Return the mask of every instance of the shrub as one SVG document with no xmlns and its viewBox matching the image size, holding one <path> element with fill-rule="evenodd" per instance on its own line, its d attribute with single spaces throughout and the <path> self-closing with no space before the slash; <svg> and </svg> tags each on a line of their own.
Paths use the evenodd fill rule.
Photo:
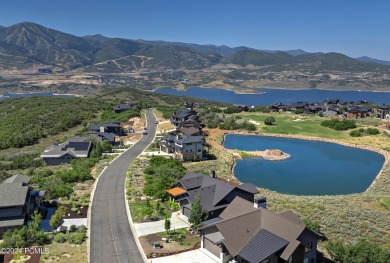
<svg viewBox="0 0 390 263">
<path fill-rule="evenodd" d="M 87 228 L 85 227 L 87 226 L 81 225 L 77 227 L 77 232 L 86 232 Z"/>
<path fill-rule="evenodd" d="M 264 120 L 264 124 L 267 125 L 273 125 L 274 121 L 275 123 L 275 118 L 271 116 L 272 117 L 268 117 Z"/>
<path fill-rule="evenodd" d="M 66 235 L 63 233 L 59 233 L 54 236 L 54 241 L 58 243 L 62 243 L 66 242 Z"/>
<path fill-rule="evenodd" d="M 376 135 L 380 133 L 380 131 L 378 129 L 374 128 L 367 128 L 366 132 L 368 133 L 366 134 L 372 135 Z"/>
<path fill-rule="evenodd" d="M 66 213 L 67 209 L 67 208 L 63 206 L 59 206 L 56 210 L 54 214 L 52 216 L 50 220 L 50 226 L 54 228 L 57 228 L 62 222 L 62 220 Z"/>
<path fill-rule="evenodd" d="M 358 130 L 354 130 L 352 131 L 348 134 L 352 137 L 361 137 L 362 135 L 362 133 Z"/>
<path fill-rule="evenodd" d="M 71 225 L 70 227 L 69 225 L 69 232 L 75 232 L 77 228 L 75 225 Z"/>
<path fill-rule="evenodd" d="M 356 121 L 350 120 L 346 120 L 340 121 L 337 119 L 334 119 L 330 120 L 326 120 L 321 122 L 321 126 L 322 126 L 334 129 L 335 130 L 346 130 L 356 128 Z"/>
<path fill-rule="evenodd" d="M 70 233 L 68 237 L 68 242 L 72 244 L 82 244 L 84 241 L 86 237 L 86 233 L 84 232 L 73 232 L 75 233 Z"/>
</svg>

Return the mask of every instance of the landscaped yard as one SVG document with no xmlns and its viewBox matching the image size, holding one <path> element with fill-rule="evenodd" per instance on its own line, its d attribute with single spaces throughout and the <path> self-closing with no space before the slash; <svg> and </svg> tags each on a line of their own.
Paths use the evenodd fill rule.
<svg viewBox="0 0 390 263">
<path fill-rule="evenodd" d="M 142 201 L 138 200 L 139 201 L 129 201 L 129 206 L 131 215 L 134 223 L 138 223 L 147 222 L 151 220 L 149 219 L 144 220 L 144 218 L 148 216 L 147 215 L 146 208 L 147 210 L 146 200 Z M 150 217 L 150 218 L 154 218 L 160 220 L 167 218 L 171 218 L 172 210 L 168 208 L 168 206 L 164 203 L 159 200 L 149 200 L 150 204 L 152 213 Z M 156 208 L 158 202 L 159 203 L 162 211 L 159 213 Z"/>
<path fill-rule="evenodd" d="M 167 232 L 162 232 L 140 237 L 140 241 L 146 255 L 149 257 L 154 253 L 158 255 L 166 255 L 173 254 L 179 251 L 190 250 L 194 249 L 199 248 L 200 242 L 200 238 L 197 234 L 192 234 L 186 229 L 178 229 L 174 230 L 171 230 L 169 235 Z M 159 248 L 153 248 L 153 243 L 158 243 L 163 247 Z M 163 238 L 172 240 L 168 242 L 162 240 Z"/>
</svg>

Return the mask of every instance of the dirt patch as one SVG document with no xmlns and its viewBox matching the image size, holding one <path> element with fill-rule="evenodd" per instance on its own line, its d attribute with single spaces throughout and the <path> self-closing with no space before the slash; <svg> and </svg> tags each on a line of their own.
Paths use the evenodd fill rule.
<svg viewBox="0 0 390 263">
<path fill-rule="evenodd" d="M 186 242 L 183 244 L 179 244 L 178 242 L 174 241 L 167 242 L 162 240 L 162 237 L 156 234 L 152 234 L 147 236 L 143 236 L 139 239 L 144 251 L 148 258 L 163 256 L 166 256 L 183 252 L 188 251 L 199 248 L 200 241 L 200 237 L 195 235 L 189 234 L 186 235 Z M 159 242 L 162 248 L 153 248 L 153 243 Z"/>
<path fill-rule="evenodd" d="M 35 254 L 32 247 L 30 253 L 27 249 L 25 252 L 27 253 L 23 253 L 23 256 L 18 261 L 14 261 L 12 262 L 29 263 L 38 263 L 40 262 L 41 254 L 37 253 L 39 250 L 40 252 L 42 248 L 35 248 L 38 249 Z M 7 254 L 5 255 L 4 256 L 4 263 L 8 263 L 12 261 L 10 260 L 13 260 L 14 256 L 13 254 Z M 42 250 L 42 251 L 44 254 L 44 250 Z"/>
<path fill-rule="evenodd" d="M 72 208 L 71 205 L 66 204 L 64 205 L 67 209 L 66 216 L 65 214 L 64 219 L 84 218 L 87 218 L 88 207 L 86 206 L 82 207 L 78 207 L 78 211 L 72 211 L 71 208 Z M 78 213 L 79 210 L 82 213 Z"/>
</svg>

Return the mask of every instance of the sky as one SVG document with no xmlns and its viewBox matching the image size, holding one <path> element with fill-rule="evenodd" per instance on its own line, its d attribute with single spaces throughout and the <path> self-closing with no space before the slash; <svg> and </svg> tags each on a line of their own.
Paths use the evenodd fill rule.
<svg viewBox="0 0 390 263">
<path fill-rule="evenodd" d="M 34 22 L 50 28 L 79 36 L 95 34 L 101 34 L 106 36 L 134 39 L 175 41 L 202 44 L 227 45 L 231 47 L 246 46 L 259 49 L 276 50 L 302 49 L 309 52 L 340 52 L 352 57 L 367 56 L 390 61 L 390 0 L 267 0 L 244 0 L 240 1 L 224 0 L 180 0 L 37 0 L 0 0 L 0 25 L 9 26 L 24 21 Z"/>
</svg>

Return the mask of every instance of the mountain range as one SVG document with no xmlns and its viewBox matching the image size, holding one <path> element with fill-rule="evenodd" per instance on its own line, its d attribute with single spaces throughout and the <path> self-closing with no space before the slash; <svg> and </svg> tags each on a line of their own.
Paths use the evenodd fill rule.
<svg viewBox="0 0 390 263">
<path fill-rule="evenodd" d="M 238 67 L 259 67 L 271 70 L 332 70 L 356 72 L 371 71 L 388 71 L 390 62 L 363 57 L 355 59 L 339 53 L 309 53 L 302 50 L 275 51 L 269 50 L 259 50 L 242 46 L 233 48 L 226 46 L 204 45 L 176 42 L 136 40 L 117 38 L 109 38 L 98 34 L 80 37 L 65 33 L 30 22 L 24 22 L 7 27 L 0 26 L 0 69 L 7 70 L 12 69 L 16 70 L 40 67 L 51 68 L 58 72 L 64 72 L 76 70 L 83 72 L 114 73 L 129 72 L 135 70 L 192 69 L 206 69 L 218 64 L 227 65 L 234 65 Z"/>
</svg>

